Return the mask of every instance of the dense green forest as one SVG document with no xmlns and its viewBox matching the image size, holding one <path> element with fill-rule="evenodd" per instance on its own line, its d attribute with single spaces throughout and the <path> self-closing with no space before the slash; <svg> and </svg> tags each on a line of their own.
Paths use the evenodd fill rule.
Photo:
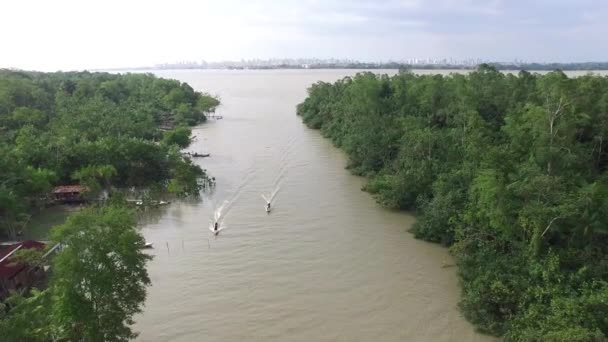
<svg viewBox="0 0 608 342">
<path fill-rule="evenodd" d="M 330 84 L 321 82 L 310 87 L 308 98 L 298 106 L 298 113 L 309 127 L 318 129 L 349 155 L 351 172 L 370 178 L 365 188 L 385 207 L 417 211 L 418 219 L 412 230 L 416 237 L 449 245 L 457 260 L 463 288 L 461 307 L 466 317 L 481 330 L 514 341 L 579 341 L 606 340 L 608 335 L 608 149 L 603 140 L 608 138 L 608 78 L 592 75 L 569 79 L 561 70 L 542 75 L 522 71 L 517 75 L 500 73 L 493 66 L 483 65 L 468 75 L 417 75 L 404 71 L 392 77 L 365 72 Z"/>
<path fill-rule="evenodd" d="M 220 102 L 213 97 L 196 92 L 187 84 L 143 74 L 116 75 L 103 73 L 41 73 L 0 70 L 0 205 L 0 237 L 14 238 L 18 229 L 40 208 L 50 204 L 50 192 L 54 185 L 77 183 L 86 185 L 92 196 L 106 190 L 111 196 L 69 216 L 65 223 L 50 230 L 48 249 L 58 245 L 53 258 L 43 258 L 44 251 L 27 250 L 17 252 L 15 262 L 51 266 L 47 285 L 26 293 L 13 293 L 5 303 L 0 303 L 0 341 L 125 341 L 137 336 L 130 326 L 136 313 L 140 312 L 150 280 L 145 266 L 150 257 L 141 250 L 145 241 L 136 229 L 136 213 L 125 206 L 125 188 L 145 189 L 157 194 L 169 193 L 175 196 L 198 196 L 201 189 L 214 183 L 204 170 L 180 154 L 180 149 L 189 145 L 191 132 L 188 127 L 206 120 L 205 113 L 212 111 Z"/>
<path fill-rule="evenodd" d="M 179 148 L 189 145 L 190 129 L 184 128 L 206 120 L 205 113 L 213 110 L 220 103 L 214 97 L 196 92 L 187 84 L 172 80 L 161 79 L 149 74 L 135 74 L 117 75 L 105 73 L 43 73 L 0 70 L 0 188 L 0 235 L 13 236 L 30 214 L 47 203 L 53 185 L 83 182 L 92 192 L 112 188 L 132 188 L 163 189 L 178 195 L 195 195 L 209 180 L 203 170 L 180 155 Z"/>
</svg>

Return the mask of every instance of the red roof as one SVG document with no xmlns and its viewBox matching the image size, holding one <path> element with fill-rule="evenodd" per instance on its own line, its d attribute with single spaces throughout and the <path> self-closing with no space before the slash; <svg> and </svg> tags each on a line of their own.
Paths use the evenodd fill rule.
<svg viewBox="0 0 608 342">
<path fill-rule="evenodd" d="M 88 189 L 84 186 L 80 185 L 65 185 L 63 186 L 59 186 L 55 187 L 53 192 L 57 194 L 58 193 L 81 193 L 86 191 Z"/>
<path fill-rule="evenodd" d="M 22 264 L 17 264 L 11 259 L 15 252 L 20 249 L 30 249 L 34 248 L 40 250 L 44 248 L 45 244 L 37 241 L 31 240 L 27 240 L 12 245 L 0 251 L 0 278 L 11 278 L 22 270 L 26 266 Z"/>
</svg>

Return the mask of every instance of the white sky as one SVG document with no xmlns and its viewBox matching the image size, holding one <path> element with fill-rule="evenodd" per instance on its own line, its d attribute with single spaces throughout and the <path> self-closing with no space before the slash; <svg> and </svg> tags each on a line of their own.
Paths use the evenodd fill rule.
<svg viewBox="0 0 608 342">
<path fill-rule="evenodd" d="M 156 63 L 188 59 L 219 59 L 240 57 L 239 50 L 248 45 L 255 39 L 255 33 L 244 28 L 238 15 L 227 13 L 210 1 L 140 1 L 118 0 L 93 1 L 51 0 L 43 1 L 25 0 L 5 0 L 0 7 L 3 14 L 0 23 L 3 50 L 0 54 L 0 66 L 47 70 L 151 65 Z"/>
<path fill-rule="evenodd" d="M 608 60 L 608 48 L 604 47 L 608 29 L 604 19 L 608 16 L 608 1 L 600 0 L 285 0 L 171 0 L 103 0 L 4 0 L 0 5 L 0 66 L 40 70 L 69 70 L 89 68 L 132 67 L 187 60 L 206 61 L 291 57 L 348 58 L 362 60 L 380 60 L 428 57 L 481 58 L 495 60 L 573 61 Z"/>
</svg>

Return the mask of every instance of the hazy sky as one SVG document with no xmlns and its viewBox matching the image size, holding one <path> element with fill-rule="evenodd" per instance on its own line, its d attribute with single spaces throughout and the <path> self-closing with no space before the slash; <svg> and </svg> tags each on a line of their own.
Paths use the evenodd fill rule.
<svg viewBox="0 0 608 342">
<path fill-rule="evenodd" d="M 208 61 L 281 57 L 349 58 L 367 61 L 431 57 L 480 58 L 500 61 L 518 59 L 533 61 L 608 61 L 608 0 L 343 0 L 261 0 L 174 0 L 170 1 L 152 0 L 143 1 L 127 0 L 4 0 L 0 5 L 0 66 L 44 70 L 140 66 L 184 60 Z"/>
</svg>

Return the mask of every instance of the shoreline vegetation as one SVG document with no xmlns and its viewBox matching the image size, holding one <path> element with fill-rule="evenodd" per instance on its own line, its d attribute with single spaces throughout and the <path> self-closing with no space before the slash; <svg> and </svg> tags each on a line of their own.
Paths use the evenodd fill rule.
<svg viewBox="0 0 608 342">
<path fill-rule="evenodd" d="M 462 286 L 461 311 L 482 332 L 504 337 L 508 341 L 606 341 L 608 334 L 608 210 L 608 153 L 604 143 L 608 135 L 608 78 L 591 75 L 569 78 L 561 70 L 542 75 L 522 71 L 517 75 L 501 73 L 492 65 L 482 65 L 470 74 L 418 75 L 405 71 L 393 76 L 364 72 L 332 83 L 318 82 L 309 88 L 307 99 L 297 107 L 297 113 L 308 127 L 318 130 L 349 155 L 348 169 L 355 174 L 368 177 L 365 189 L 384 207 L 415 211 L 418 219 L 412 230 L 415 237 L 448 246 L 456 259 Z"/>
<path fill-rule="evenodd" d="M 208 113 L 212 113 L 219 104 L 218 99 L 195 91 L 186 83 L 159 78 L 150 74 L 120 74 L 77 72 L 40 73 L 0 69 L 0 211 L 0 238 L 15 240 L 24 228 L 32 215 L 53 204 L 52 188 L 59 185 L 80 184 L 88 190 L 85 196 L 92 204 L 69 214 L 64 223 L 51 228 L 47 248 L 55 252 L 53 259 L 46 259 L 46 251 L 23 250 L 16 253 L 15 262 L 51 268 L 46 285 L 38 289 L 27 286 L 17 289 L 0 307 L 0 329 L 3 341 L 54 340 L 106 340 L 125 341 L 137 336 L 131 329 L 132 317 L 141 310 L 150 280 L 145 266 L 150 257 L 142 251 L 145 241 L 136 228 L 137 212 L 128 206 L 126 198 L 135 193 L 145 201 L 166 196 L 179 197 L 198 197 L 201 190 L 214 185 L 214 180 L 188 157 L 183 156 L 180 151 L 191 143 L 191 131 L 188 127 L 204 122 Z"/>
<path fill-rule="evenodd" d="M 213 112 L 219 101 L 213 97 L 196 92 L 186 83 L 158 78 L 150 74 L 128 74 L 120 75 L 84 72 L 60 73 L 18 72 L 0 69 L 0 152 L 3 156 L 0 167 L 0 234 L 13 239 L 29 215 L 52 203 L 50 195 L 53 186 L 79 183 L 89 189 L 87 197 L 96 199 L 100 193 L 138 189 L 155 194 L 167 193 L 173 196 L 197 196 L 200 189 L 213 183 L 205 171 L 181 155 L 180 150 L 191 143 L 189 127 L 206 121 L 206 113 Z"/>
</svg>

